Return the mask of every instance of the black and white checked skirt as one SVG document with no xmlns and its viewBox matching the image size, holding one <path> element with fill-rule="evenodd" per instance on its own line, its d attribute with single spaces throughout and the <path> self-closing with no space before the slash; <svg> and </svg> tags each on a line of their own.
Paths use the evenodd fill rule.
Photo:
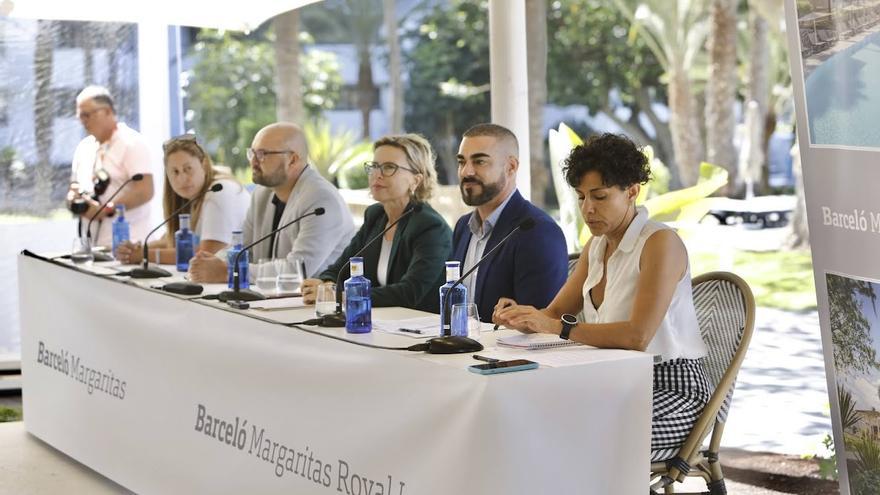
<svg viewBox="0 0 880 495">
<path fill-rule="evenodd" d="M 709 399 L 712 391 L 702 360 L 676 359 L 656 364 L 653 369 L 653 394 L 651 452 L 651 461 L 655 462 L 665 460 L 675 456 L 687 437 Z"/>
</svg>

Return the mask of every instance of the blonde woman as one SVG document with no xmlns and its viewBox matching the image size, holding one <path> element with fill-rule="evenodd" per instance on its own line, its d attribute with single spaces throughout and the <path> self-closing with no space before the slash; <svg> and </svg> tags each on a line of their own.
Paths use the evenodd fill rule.
<svg viewBox="0 0 880 495">
<path fill-rule="evenodd" d="M 210 157 L 198 143 L 194 134 L 185 134 L 166 141 L 163 145 L 165 172 L 163 207 L 166 218 L 192 198 L 199 196 L 216 183 L 223 184 L 223 190 L 216 192 L 209 192 L 191 204 L 186 213 L 191 214 L 190 227 L 199 240 L 196 252 L 204 251 L 216 253 L 231 243 L 233 230 L 240 230 L 250 201 L 249 193 L 228 173 L 213 165 Z M 179 229 L 179 220 L 176 215 L 167 224 L 165 237 L 149 243 L 149 261 L 172 265 L 176 260 L 173 234 Z M 142 245 L 128 242 L 119 247 L 117 257 L 123 263 L 139 263 L 142 259 Z"/>
<path fill-rule="evenodd" d="M 428 311 L 438 312 L 439 302 L 438 288 L 444 283 L 444 263 L 451 254 L 451 230 L 443 218 L 425 202 L 431 195 L 436 184 L 435 155 L 431 146 L 425 138 L 414 133 L 384 137 L 375 142 L 373 161 L 363 164 L 368 174 L 371 196 L 379 202 L 367 208 L 363 225 L 338 259 L 315 279 L 307 279 L 302 286 L 305 303 L 314 304 L 317 286 L 323 282 L 335 282 L 340 271 L 352 255 L 363 248 L 369 240 L 378 235 L 388 226 L 417 204 L 422 208 L 403 219 L 363 253 L 365 276 L 372 281 L 371 295 L 373 306 L 399 306 Z M 347 269 L 342 278 L 347 278 Z"/>
</svg>

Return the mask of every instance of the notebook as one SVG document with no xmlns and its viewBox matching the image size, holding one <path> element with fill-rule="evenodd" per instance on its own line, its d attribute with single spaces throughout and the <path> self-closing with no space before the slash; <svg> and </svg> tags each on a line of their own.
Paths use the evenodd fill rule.
<svg viewBox="0 0 880 495">
<path fill-rule="evenodd" d="M 577 345 L 581 345 L 576 342 L 559 338 L 559 336 L 551 334 L 535 333 L 520 333 L 516 334 L 500 337 L 496 341 L 498 345 L 508 347 L 531 350 L 544 349 L 563 347 Z"/>
</svg>

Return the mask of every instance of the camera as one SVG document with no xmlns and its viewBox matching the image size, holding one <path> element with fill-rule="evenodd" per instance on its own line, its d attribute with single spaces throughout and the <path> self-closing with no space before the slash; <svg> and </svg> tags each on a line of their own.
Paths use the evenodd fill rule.
<svg viewBox="0 0 880 495">
<path fill-rule="evenodd" d="M 89 193 L 81 188 L 73 194 L 76 196 L 70 200 L 69 207 L 70 211 L 75 214 L 81 215 L 88 211 L 89 201 L 91 199 L 97 200 L 101 195 L 105 193 L 110 183 L 110 175 L 103 169 L 99 169 L 94 172 L 93 185 L 94 193 Z"/>
<path fill-rule="evenodd" d="M 89 197 L 87 193 L 83 194 L 81 191 L 78 196 L 69 203 L 69 208 L 71 212 L 75 214 L 80 215 L 84 214 L 88 209 L 88 202 L 87 198 Z"/>
</svg>

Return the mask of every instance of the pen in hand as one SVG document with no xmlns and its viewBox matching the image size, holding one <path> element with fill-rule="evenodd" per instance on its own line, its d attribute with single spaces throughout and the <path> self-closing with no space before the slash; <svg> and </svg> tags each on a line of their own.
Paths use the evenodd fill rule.
<svg viewBox="0 0 880 495">
<path fill-rule="evenodd" d="M 510 300 L 505 300 L 503 306 L 499 309 L 503 309 L 512 306 L 516 304 L 515 302 Z M 501 324 L 497 323 L 493 326 L 493 331 L 495 331 L 499 330 Z"/>
</svg>

